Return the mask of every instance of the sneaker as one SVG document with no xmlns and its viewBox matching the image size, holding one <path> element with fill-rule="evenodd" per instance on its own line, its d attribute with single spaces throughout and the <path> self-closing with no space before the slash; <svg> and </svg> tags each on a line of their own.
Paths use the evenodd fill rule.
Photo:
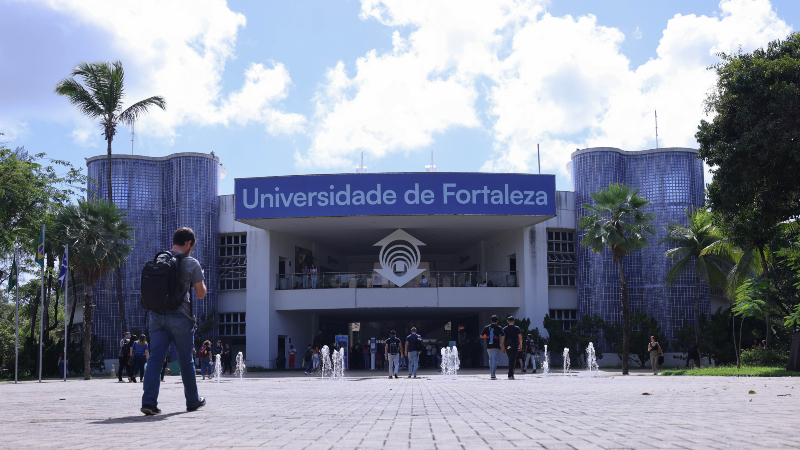
<svg viewBox="0 0 800 450">
<path fill-rule="evenodd" d="M 161 410 L 154 406 L 144 405 L 140 408 L 141 412 L 146 415 L 156 415 L 161 413 Z"/>
<path fill-rule="evenodd" d="M 391 379 L 394 377 L 391 375 L 390 374 L 388 378 Z"/>
<path fill-rule="evenodd" d="M 523 370 L 522 373 L 527 373 L 526 370 Z"/>
<path fill-rule="evenodd" d="M 396 380 L 398 378 L 397 374 L 395 374 L 394 377 Z"/>
<path fill-rule="evenodd" d="M 492 380 L 496 380 L 496 375 L 495 377 L 494 375 L 489 378 Z"/>
<path fill-rule="evenodd" d="M 415 375 L 412 377 L 415 379 L 418 377 Z"/>
<path fill-rule="evenodd" d="M 200 408 L 206 405 L 206 401 L 204 397 L 200 397 L 200 402 L 196 405 L 192 407 L 187 407 L 187 411 L 191 412 L 195 411 Z"/>
<path fill-rule="evenodd" d="M 532 372 L 534 374 L 538 373 L 537 372 L 535 368 Z"/>
<path fill-rule="evenodd" d="M 408 377 L 409 378 L 413 377 L 409 374 Z"/>
</svg>

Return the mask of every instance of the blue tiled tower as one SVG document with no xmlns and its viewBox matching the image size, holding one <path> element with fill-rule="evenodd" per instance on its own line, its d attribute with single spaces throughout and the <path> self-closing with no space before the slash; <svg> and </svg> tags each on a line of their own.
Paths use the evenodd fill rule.
<svg viewBox="0 0 800 450">
<path fill-rule="evenodd" d="M 217 252 L 219 221 L 219 188 L 220 160 L 212 154 L 192 153 L 179 153 L 163 157 L 153 157 L 116 154 L 112 156 L 112 192 L 114 203 L 127 214 L 127 219 L 134 229 L 134 241 L 131 255 L 122 267 L 123 293 L 129 329 L 145 330 L 145 312 L 140 305 L 140 279 L 142 266 L 159 251 L 170 250 L 173 232 L 179 227 L 186 226 L 194 230 L 198 242 L 192 254 L 201 263 L 206 277 L 207 295 L 203 300 L 193 299 L 195 316 L 200 316 L 217 309 Z M 116 295 L 116 283 L 113 274 L 100 281 L 94 289 L 95 309 L 92 330 L 105 344 L 105 358 L 115 358 L 118 352 L 117 345 L 121 335 L 119 307 Z M 89 195 L 107 198 L 107 156 L 97 156 L 87 160 L 89 183 Z"/>
<path fill-rule="evenodd" d="M 685 320 L 694 321 L 693 309 L 695 285 L 693 267 L 672 286 L 666 286 L 664 279 L 672 263 L 663 256 L 668 246 L 657 242 L 666 235 L 667 223 L 676 222 L 686 225 L 686 209 L 704 205 L 703 164 L 697 157 L 697 150 L 685 148 L 668 148 L 640 151 L 624 151 L 614 148 L 601 147 L 578 150 L 572 154 L 572 168 L 577 220 L 588 213 L 582 205 L 594 203 L 590 194 L 613 183 L 623 183 L 639 190 L 639 194 L 650 202 L 647 211 L 655 214 L 656 235 L 651 237 L 647 248 L 633 253 L 623 260 L 623 267 L 627 278 L 631 310 L 640 309 L 655 317 L 668 338 L 672 341 Z M 578 315 L 596 314 L 607 321 L 621 321 L 621 309 L 618 271 L 608 250 L 596 255 L 590 250 L 579 245 L 577 251 Z M 709 299 L 706 285 L 700 287 L 700 312 L 709 314 Z M 586 234 L 578 231 L 578 242 Z"/>
</svg>

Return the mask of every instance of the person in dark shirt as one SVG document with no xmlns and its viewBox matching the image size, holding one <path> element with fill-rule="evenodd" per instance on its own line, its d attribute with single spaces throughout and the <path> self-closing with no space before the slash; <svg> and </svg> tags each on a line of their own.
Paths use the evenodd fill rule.
<svg viewBox="0 0 800 450">
<path fill-rule="evenodd" d="M 515 325 L 515 320 L 513 316 L 509 316 L 507 320 L 508 324 L 503 330 L 504 336 L 504 349 L 508 356 L 509 363 L 508 376 L 509 379 L 513 380 L 516 363 L 518 358 L 517 356 L 518 352 L 522 351 L 522 334 L 520 328 Z"/>
<path fill-rule="evenodd" d="M 489 360 L 491 379 L 496 379 L 497 359 L 501 350 L 505 354 L 504 340 L 505 340 L 503 329 L 498 324 L 499 319 L 495 314 L 491 318 L 491 323 L 484 328 L 481 334 L 481 338 L 487 339 L 487 349 Z"/>
<path fill-rule="evenodd" d="M 396 333 L 393 329 L 390 333 L 390 338 L 385 341 L 385 353 L 387 356 L 389 372 L 389 378 L 398 378 L 399 358 L 403 355 L 402 341 L 396 336 Z"/>
<path fill-rule="evenodd" d="M 419 353 L 418 351 L 421 346 L 418 342 L 422 339 L 417 333 L 416 327 L 412 327 L 411 334 L 407 336 L 405 346 L 405 354 L 408 355 L 408 361 L 409 378 L 416 378 L 419 361 Z"/>
<path fill-rule="evenodd" d="M 701 356 L 699 351 L 699 347 L 697 343 L 692 343 L 688 349 L 688 361 L 690 368 L 700 367 L 700 360 Z"/>
<path fill-rule="evenodd" d="M 533 373 L 536 374 L 536 360 L 535 362 L 536 347 L 531 334 L 528 334 L 528 337 L 523 344 L 524 351 L 525 355 L 525 359 L 522 366 L 522 372 L 526 374 L 526 370 L 529 360 L 532 364 L 533 368 Z"/>
</svg>

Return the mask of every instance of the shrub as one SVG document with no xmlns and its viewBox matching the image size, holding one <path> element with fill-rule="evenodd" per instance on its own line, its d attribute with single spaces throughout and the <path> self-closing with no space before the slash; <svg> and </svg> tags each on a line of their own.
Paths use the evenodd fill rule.
<svg viewBox="0 0 800 450">
<path fill-rule="evenodd" d="M 748 349 L 741 352 L 741 363 L 743 366 L 760 367 L 785 367 L 788 362 L 788 356 L 786 353 L 778 351 L 774 349 Z"/>
</svg>

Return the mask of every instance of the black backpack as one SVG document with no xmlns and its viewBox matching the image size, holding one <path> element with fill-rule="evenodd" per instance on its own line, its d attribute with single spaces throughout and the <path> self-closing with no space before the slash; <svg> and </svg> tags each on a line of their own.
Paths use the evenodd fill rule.
<svg viewBox="0 0 800 450">
<path fill-rule="evenodd" d="M 416 348 L 418 352 L 423 352 L 425 349 L 425 345 L 421 338 L 419 336 L 416 341 Z"/>
<path fill-rule="evenodd" d="M 141 305 L 145 310 L 164 311 L 176 309 L 180 306 L 184 299 L 185 294 L 188 290 L 183 290 L 180 274 L 180 263 L 186 256 L 182 254 L 174 255 L 170 252 L 163 251 L 156 254 L 153 260 L 147 262 L 142 270 L 141 281 Z M 159 261 L 161 255 L 169 256 Z"/>
<path fill-rule="evenodd" d="M 389 348 L 389 353 L 393 355 L 394 355 L 398 354 L 399 350 L 399 346 L 397 341 L 395 337 L 394 339 L 390 339 Z"/>
</svg>

